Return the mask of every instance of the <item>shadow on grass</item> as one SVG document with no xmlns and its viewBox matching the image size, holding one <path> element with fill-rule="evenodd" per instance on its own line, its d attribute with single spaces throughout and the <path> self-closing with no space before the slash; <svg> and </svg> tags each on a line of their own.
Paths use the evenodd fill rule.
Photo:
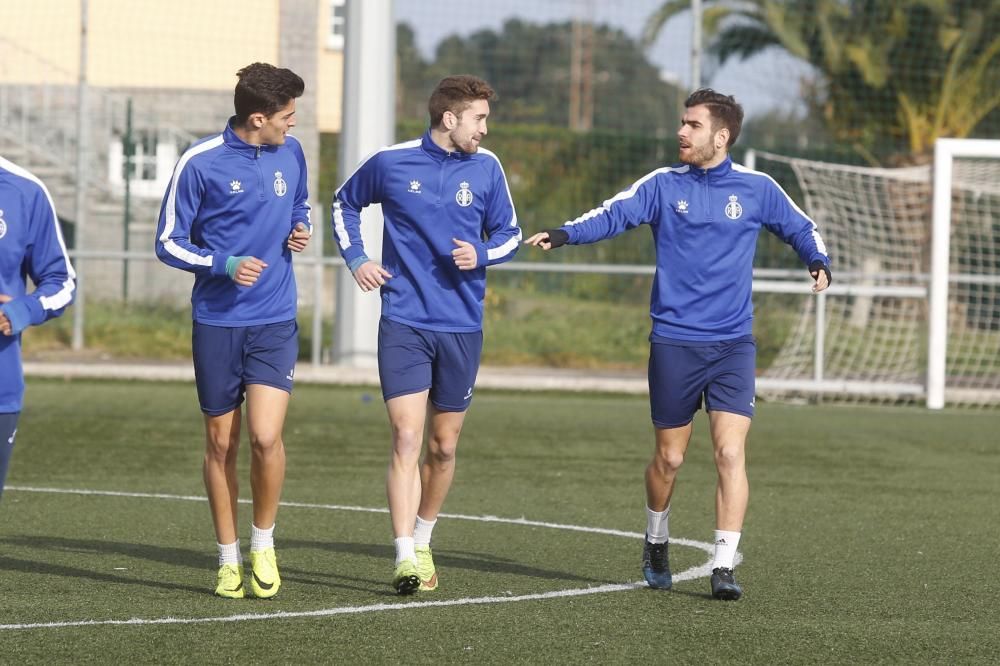
<svg viewBox="0 0 1000 666">
<path fill-rule="evenodd" d="M 434 549 L 434 564 L 440 569 L 461 569 L 479 572 L 505 574 L 556 581 L 564 581 L 591 584 L 602 584 L 619 582 L 577 575 L 569 572 L 542 568 L 529 565 L 506 558 L 497 557 L 480 552 L 470 552 L 445 549 Z M 298 540 L 282 540 L 281 548 L 300 548 L 324 550 L 346 554 L 366 556 L 388 562 L 383 568 L 388 572 L 396 553 L 392 546 L 377 544 L 337 542 L 325 542 Z M 386 577 L 371 582 L 381 588 L 387 587 L 389 576 L 387 572 Z M 359 581 L 364 579 L 347 579 Z"/>
<path fill-rule="evenodd" d="M 90 540 L 67 539 L 55 537 L 0 537 L 0 544 L 23 548 L 34 548 L 45 552 L 47 556 L 55 552 L 67 552 L 95 556 L 94 562 L 106 564 L 108 554 L 117 554 L 133 558 L 161 562 L 173 565 L 202 568 L 213 567 L 216 562 L 214 558 L 182 549 L 166 548 L 136 544 Z M 19 572 L 73 578 L 87 579 L 99 582 L 141 586 L 155 588 L 203 593 L 205 588 L 167 582 L 162 579 L 138 579 L 125 575 L 114 574 L 77 567 L 55 564 L 40 559 L 26 560 L 0 555 L 0 571 Z"/>
<path fill-rule="evenodd" d="M 0 538 L 0 544 L 14 548 L 36 549 L 49 555 L 60 552 L 94 556 L 94 562 L 106 564 L 108 555 L 113 555 L 182 567 L 211 571 L 218 565 L 214 555 L 185 549 L 110 541 L 72 539 L 47 536 L 10 536 Z M 279 551 L 291 549 L 312 549 L 336 553 L 365 556 L 386 563 L 378 568 L 386 575 L 372 578 L 341 574 L 333 567 L 325 571 L 295 569 L 285 566 L 280 567 L 284 581 L 358 591 L 385 597 L 398 596 L 389 586 L 391 563 L 396 553 L 392 546 L 366 543 L 326 542 L 299 540 L 282 540 L 278 545 Z M 479 552 L 448 550 L 435 550 L 435 564 L 442 569 L 456 569 L 593 585 L 619 582 L 578 575 L 568 572 L 539 567 Z M 0 571 L 21 572 L 164 589 L 204 593 L 206 588 L 168 582 L 164 577 L 139 579 L 128 576 L 51 563 L 42 558 L 29 560 L 0 555 Z"/>
</svg>

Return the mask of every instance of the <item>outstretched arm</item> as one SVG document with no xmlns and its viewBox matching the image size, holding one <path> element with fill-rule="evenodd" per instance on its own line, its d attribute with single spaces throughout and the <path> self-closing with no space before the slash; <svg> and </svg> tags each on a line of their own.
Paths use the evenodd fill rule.
<svg viewBox="0 0 1000 666">
<path fill-rule="evenodd" d="M 641 224 L 657 220 L 659 213 L 656 172 L 652 172 L 633 184 L 630 188 L 607 200 L 600 206 L 555 229 L 544 230 L 532 236 L 524 242 L 548 251 L 566 244 L 587 244 L 614 237 Z"/>
<path fill-rule="evenodd" d="M 560 228 L 542 231 L 535 234 L 528 238 L 524 243 L 534 246 L 540 247 L 546 251 L 557 248 L 565 244 L 569 238 L 568 232 Z"/>
</svg>

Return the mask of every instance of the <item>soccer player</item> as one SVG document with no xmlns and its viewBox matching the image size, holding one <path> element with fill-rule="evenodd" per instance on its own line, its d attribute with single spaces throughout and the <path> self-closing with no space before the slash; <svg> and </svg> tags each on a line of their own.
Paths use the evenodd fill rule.
<svg viewBox="0 0 1000 666">
<path fill-rule="evenodd" d="M 30 325 L 38 325 L 61 314 L 71 302 L 75 293 L 75 273 L 67 255 L 53 201 L 42 181 L 26 170 L 0 156 L 0 379 L 0 498 L 13 450 L 18 419 L 23 406 L 24 382 L 21 360 L 21 332 Z M 35 289 L 28 294 L 26 277 L 30 277 Z"/>
<path fill-rule="evenodd" d="M 342 255 L 359 287 L 366 292 L 380 288 L 382 305 L 378 342 L 378 361 L 381 386 L 392 431 L 392 449 L 386 483 L 396 554 L 392 585 L 400 595 L 437 589 L 438 579 L 430 547 L 431 534 L 454 476 L 456 447 L 472 397 L 481 354 L 483 306 L 487 266 L 511 260 L 518 248 L 521 234 L 505 175 L 496 154 L 479 147 L 486 134 L 493 89 L 480 78 L 460 74 L 441 80 L 429 99 L 430 128 L 418 139 L 383 148 L 367 158 L 335 193 L 332 209 L 333 229 Z M 384 241 L 381 264 L 368 258 L 360 232 L 360 210 L 373 203 L 381 203 L 384 220 Z M 427 453 L 420 465 L 425 425 L 427 429 Z"/>
<path fill-rule="evenodd" d="M 297 300 L 291 253 L 304 250 L 312 234 L 305 158 L 299 142 L 287 133 L 295 126 L 295 100 L 304 92 L 304 81 L 290 70 L 256 62 L 240 70 L 234 96 L 235 114 L 221 133 L 196 142 L 180 157 L 162 202 L 155 244 L 156 254 L 166 264 L 195 274 L 192 296 L 192 346 L 198 397 L 204 417 L 206 440 L 203 475 L 218 544 L 219 564 L 215 594 L 228 598 L 244 598 L 243 565 L 237 526 L 237 455 L 240 442 L 241 406 L 246 399 L 246 422 L 251 448 L 250 480 L 253 499 L 250 556 L 252 595 L 266 599 L 277 594 L 281 583 L 274 549 L 273 530 L 285 474 L 285 453 L 282 434 L 298 353 Z"/>
<path fill-rule="evenodd" d="M 652 329 L 648 375 L 652 420 L 655 427 L 655 452 L 645 472 L 647 521 L 642 568 L 649 587 L 668 590 L 672 585 L 668 554 L 668 520 L 675 481 L 691 437 L 693 417 L 704 401 L 709 418 L 717 472 L 715 549 L 710 588 L 715 599 L 737 600 L 743 591 L 734 578 L 734 563 L 749 496 L 745 464 L 745 444 L 754 412 L 756 345 L 751 333 L 752 315 L 751 290 L 753 257 L 760 228 L 766 228 L 793 247 L 815 281 L 813 292 L 826 290 L 831 278 L 828 255 L 816 226 L 768 175 L 734 164 L 728 153 L 740 132 L 744 111 L 734 98 L 706 88 L 690 94 L 678 133 L 680 164 L 655 170 L 597 208 L 557 228 L 535 234 L 525 242 L 549 250 L 565 244 L 586 244 L 612 237 L 645 223 L 651 227 L 657 260 L 651 296 Z"/>
</svg>

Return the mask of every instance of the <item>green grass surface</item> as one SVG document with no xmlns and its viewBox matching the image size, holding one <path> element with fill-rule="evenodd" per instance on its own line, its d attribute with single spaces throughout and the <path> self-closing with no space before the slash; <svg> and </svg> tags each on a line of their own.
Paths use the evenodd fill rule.
<svg viewBox="0 0 1000 666">
<path fill-rule="evenodd" d="M 284 585 L 277 599 L 226 601 L 210 596 L 216 563 L 208 506 L 201 500 L 28 491 L 25 486 L 201 497 L 202 432 L 192 385 L 32 380 L 6 491 L 0 504 L 0 663 L 818 663 L 992 663 L 1000 652 L 1000 614 L 996 602 L 1000 491 L 996 412 L 760 405 L 750 442 L 751 501 L 737 574 L 747 593 L 738 603 L 713 602 L 704 577 L 679 582 L 672 593 L 638 589 L 522 601 L 522 596 L 638 581 L 641 544 L 639 538 L 451 518 L 440 519 L 433 540 L 442 585 L 438 591 L 400 599 L 389 591 L 392 551 L 387 514 L 287 505 L 279 513 L 276 538 Z M 459 449 L 457 477 L 444 511 L 472 516 L 490 515 L 642 533 L 644 525 L 642 477 L 652 441 L 645 398 L 603 395 L 517 394 L 478 392 Z M 383 407 L 371 388 L 297 387 L 285 431 L 289 470 L 283 500 L 292 503 L 382 508 L 389 436 Z M 710 541 L 715 477 L 702 414 L 672 507 L 671 532 L 675 538 Z M 675 544 L 670 552 L 676 572 L 706 563 L 704 550 Z M 9 627 L 134 619 L 144 623 Z M 235 618 L 227 622 L 162 623 L 162 619 Z M 239 519 L 245 551 L 249 544 L 248 506 Z M 244 498 L 249 496 L 246 449 L 241 458 Z"/>
</svg>

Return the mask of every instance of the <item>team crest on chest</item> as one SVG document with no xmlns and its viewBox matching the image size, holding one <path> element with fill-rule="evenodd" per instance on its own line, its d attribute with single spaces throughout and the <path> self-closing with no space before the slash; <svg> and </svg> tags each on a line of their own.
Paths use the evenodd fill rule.
<svg viewBox="0 0 1000 666">
<path fill-rule="evenodd" d="M 740 218 L 743 212 L 743 207 L 738 201 L 738 196 L 732 193 L 729 197 L 729 202 L 725 208 L 725 213 L 727 217 L 733 220 Z"/>
<path fill-rule="evenodd" d="M 3 218 L 3 214 L 4 214 L 2 209 L 0 209 L 0 238 L 2 238 L 6 235 L 7 231 L 7 224 Z"/>
<path fill-rule="evenodd" d="M 283 178 L 282 173 L 279 171 L 274 172 L 275 178 L 273 185 L 274 191 L 277 196 L 281 197 L 285 195 L 287 191 L 287 182 Z"/>
<path fill-rule="evenodd" d="M 474 198 L 470 188 L 470 184 L 464 181 L 460 184 L 460 188 L 456 194 L 455 198 L 457 203 L 461 206 L 464 207 L 470 206 Z"/>
</svg>

